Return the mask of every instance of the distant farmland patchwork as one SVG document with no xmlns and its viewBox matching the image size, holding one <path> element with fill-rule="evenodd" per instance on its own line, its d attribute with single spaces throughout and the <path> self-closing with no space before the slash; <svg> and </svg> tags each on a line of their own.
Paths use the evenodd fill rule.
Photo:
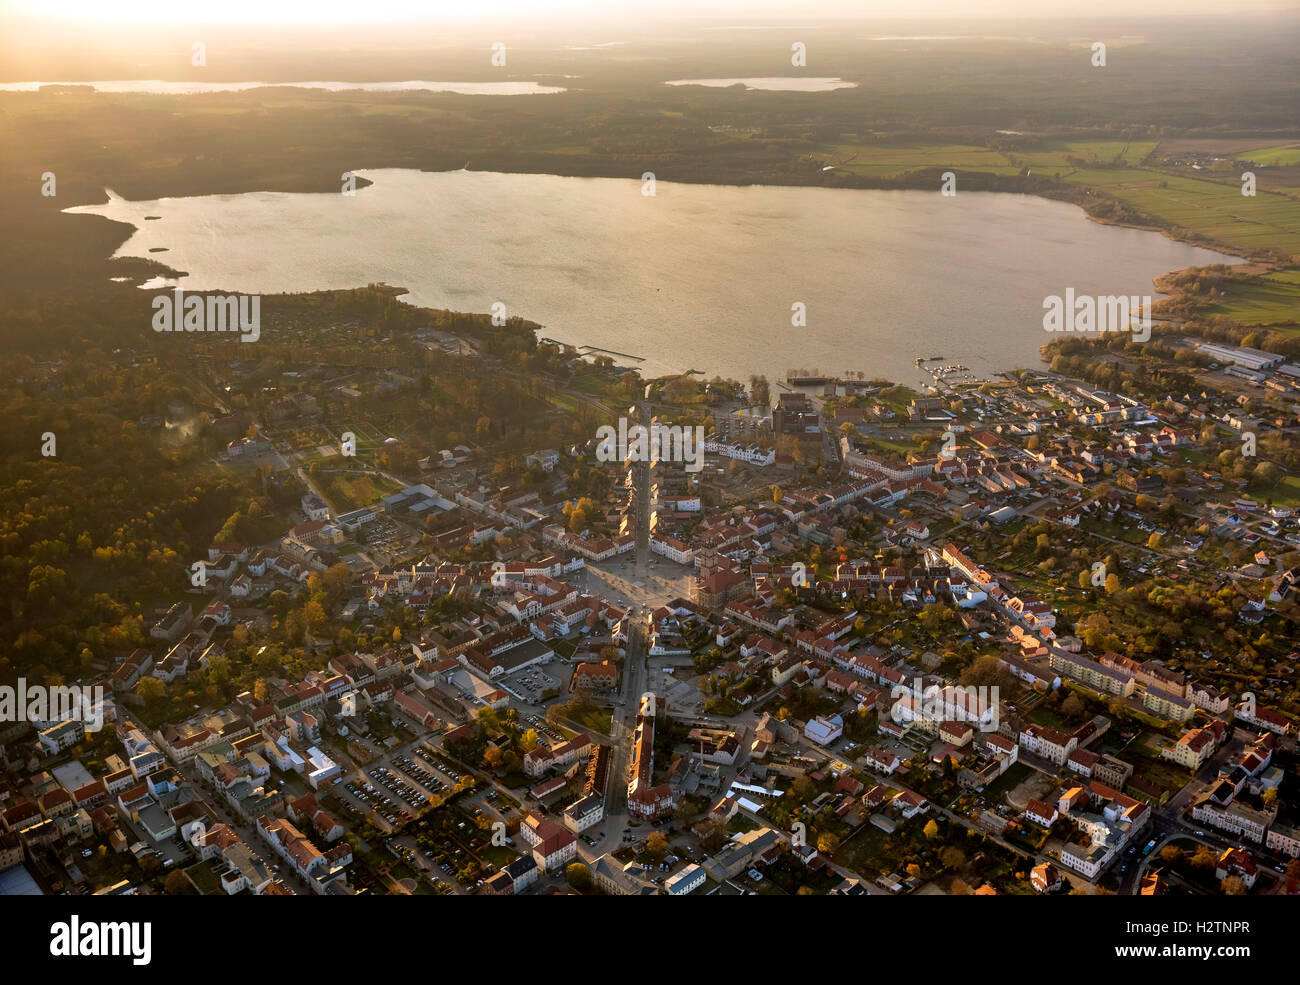
<svg viewBox="0 0 1300 985">
<path fill-rule="evenodd" d="M 1057 141 L 1040 150 L 1000 151 L 986 147 L 955 144 L 916 144 L 893 146 L 834 143 L 820 146 L 820 155 L 837 170 L 872 178 L 894 178 L 917 170 L 950 169 L 956 173 L 979 172 L 1006 175 L 1044 170 L 1068 183 L 1097 189 L 1167 224 L 1200 233 L 1218 244 L 1291 256 L 1300 255 L 1300 201 L 1287 191 L 1270 190 L 1268 175 L 1257 177 L 1259 184 L 1255 197 L 1242 196 L 1239 175 L 1230 167 L 1202 179 L 1143 165 L 1157 149 L 1156 141 Z M 1300 162 L 1300 147 L 1285 147 L 1239 155 L 1259 160 L 1262 153 L 1280 166 Z"/>
</svg>

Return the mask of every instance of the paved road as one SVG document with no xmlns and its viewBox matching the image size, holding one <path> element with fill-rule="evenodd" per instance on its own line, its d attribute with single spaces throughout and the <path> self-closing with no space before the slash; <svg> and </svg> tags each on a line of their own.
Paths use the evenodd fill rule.
<svg viewBox="0 0 1300 985">
<path fill-rule="evenodd" d="M 630 634 L 624 666 L 624 678 L 618 701 L 612 711 L 610 757 L 605 795 L 605 817 L 600 831 L 602 835 L 593 850 L 579 842 L 585 856 L 594 857 L 617 850 L 621 845 L 630 820 L 627 812 L 626 795 L 632 738 L 635 728 L 640 696 L 644 691 L 647 672 L 644 627 L 637 623 Z"/>
</svg>

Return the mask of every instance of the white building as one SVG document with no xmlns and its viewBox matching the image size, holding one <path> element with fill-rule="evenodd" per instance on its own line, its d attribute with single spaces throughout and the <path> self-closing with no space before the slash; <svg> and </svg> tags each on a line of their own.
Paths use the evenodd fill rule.
<svg viewBox="0 0 1300 985">
<path fill-rule="evenodd" d="M 706 877 L 704 869 L 699 865 L 691 864 L 666 880 L 663 887 L 667 895 L 680 896 L 687 895 L 704 884 Z"/>
<path fill-rule="evenodd" d="M 579 834 L 600 823 L 604 817 L 604 800 L 600 794 L 593 793 L 574 802 L 562 812 L 562 820 L 566 827 L 575 834 Z"/>
<path fill-rule="evenodd" d="M 761 467 L 773 464 L 775 460 L 775 449 L 762 449 L 756 445 L 743 445 L 722 440 L 714 436 L 709 436 L 703 443 L 704 452 L 716 454 L 743 461 L 749 464 Z"/>
<path fill-rule="evenodd" d="M 838 714 L 828 717 L 818 716 L 807 722 L 804 729 L 804 736 L 819 745 L 826 746 L 840 738 L 843 733 L 843 720 Z"/>
</svg>

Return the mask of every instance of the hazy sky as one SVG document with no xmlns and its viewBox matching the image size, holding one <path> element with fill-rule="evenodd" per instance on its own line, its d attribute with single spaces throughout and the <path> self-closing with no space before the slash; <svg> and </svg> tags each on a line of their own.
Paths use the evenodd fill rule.
<svg viewBox="0 0 1300 985">
<path fill-rule="evenodd" d="M 1220 0 L 654 0 L 616 5 L 595 0 L 323 0 L 0 0 L 0 9 L 23 20 L 112 23 L 124 27 L 128 21 L 157 28 L 194 23 L 224 24 L 288 21 L 323 27 L 341 24 L 372 24 L 384 20 L 469 23 L 490 21 L 525 22 L 612 20 L 611 11 L 618 11 L 631 27 L 672 18 L 735 18 L 737 25 L 774 18 L 791 18 L 801 22 L 809 18 L 880 16 L 892 18 L 947 17 L 965 20 L 980 16 L 1060 17 L 1129 15 L 1208 14 L 1298 11 L 1300 0 L 1235 0 L 1227 6 Z"/>
</svg>

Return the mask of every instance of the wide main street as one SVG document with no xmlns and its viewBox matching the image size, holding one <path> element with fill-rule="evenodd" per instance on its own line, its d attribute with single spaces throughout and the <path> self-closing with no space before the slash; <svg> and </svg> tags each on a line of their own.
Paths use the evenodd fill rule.
<svg viewBox="0 0 1300 985">
<path fill-rule="evenodd" d="M 616 704 L 612 710 L 610 759 L 606 782 L 603 835 L 597 845 L 589 851 L 583 846 L 583 854 L 595 857 L 618 849 L 624 842 L 624 835 L 628 830 L 627 789 L 632 741 L 641 694 L 644 690 L 647 671 L 647 661 L 644 627 L 637 623 L 630 632 L 623 668 L 623 681 Z"/>
</svg>

